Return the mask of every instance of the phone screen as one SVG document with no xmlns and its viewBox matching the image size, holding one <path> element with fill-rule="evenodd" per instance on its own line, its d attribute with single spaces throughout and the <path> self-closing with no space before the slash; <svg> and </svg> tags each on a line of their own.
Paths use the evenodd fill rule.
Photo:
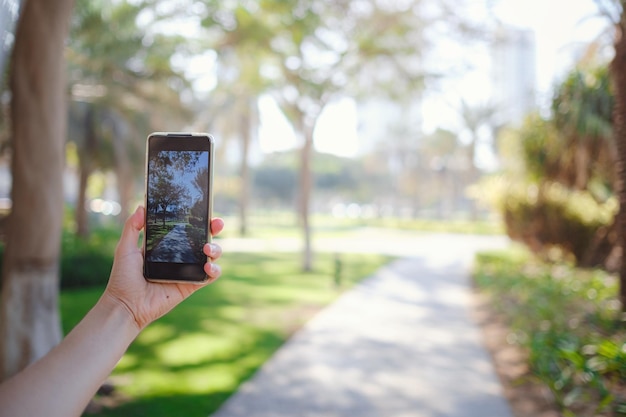
<svg viewBox="0 0 626 417">
<path fill-rule="evenodd" d="M 204 244 L 210 241 L 211 193 L 212 173 L 212 138 L 208 135 L 170 134 L 153 134 L 148 139 L 146 183 L 146 218 L 144 248 L 144 276 L 148 279 L 174 281 L 202 281 L 207 279 L 203 269 L 207 259 L 202 250 Z"/>
</svg>

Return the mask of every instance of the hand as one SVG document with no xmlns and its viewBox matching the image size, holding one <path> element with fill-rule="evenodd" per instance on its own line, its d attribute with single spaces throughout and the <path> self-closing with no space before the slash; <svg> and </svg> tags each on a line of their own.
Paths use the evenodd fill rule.
<svg viewBox="0 0 626 417">
<path fill-rule="evenodd" d="M 139 330 L 168 312 L 174 307 L 198 289 L 215 282 L 221 274 L 220 266 L 212 262 L 205 264 L 204 269 L 209 277 L 208 281 L 202 284 L 190 283 L 157 283 L 146 281 L 143 275 L 143 251 L 138 246 L 139 235 L 145 221 L 145 209 L 140 206 L 126 221 L 120 240 L 116 249 L 114 261 L 109 281 L 103 297 L 123 305 L 131 315 Z M 222 251 L 218 244 L 207 244 L 203 247 L 203 251 L 213 262 L 221 256 Z M 221 218 L 213 218 L 211 222 L 211 230 L 213 235 L 220 233 L 225 225 Z"/>
</svg>

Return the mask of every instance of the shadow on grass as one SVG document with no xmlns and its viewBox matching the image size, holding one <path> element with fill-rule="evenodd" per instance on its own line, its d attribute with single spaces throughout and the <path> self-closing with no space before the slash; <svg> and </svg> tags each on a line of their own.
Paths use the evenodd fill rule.
<svg viewBox="0 0 626 417">
<path fill-rule="evenodd" d="M 284 342 L 296 330 L 316 312 L 337 297 L 340 292 L 333 284 L 334 257 L 330 254 L 320 254 L 317 258 L 317 271 L 302 273 L 299 265 L 300 257 L 295 254 L 271 254 L 227 253 L 220 260 L 224 273 L 218 282 L 195 293 L 171 312 L 146 328 L 130 347 L 110 378 L 125 400 L 94 415 L 137 416 L 145 415 L 156 416 L 206 416 L 215 409 L 262 365 Z M 64 291 L 62 295 L 62 313 L 64 329 L 68 332 L 93 305 L 103 291 L 103 287 L 81 290 Z M 373 272 L 391 258 L 353 255 L 342 255 L 344 288 L 348 288 L 354 283 Z"/>
<path fill-rule="evenodd" d="M 174 416 L 205 417 L 214 411 L 215 404 L 221 404 L 229 397 L 230 391 L 218 391 L 207 394 L 192 394 L 162 395 L 137 399 L 130 402 L 122 403 L 112 408 L 104 407 L 101 412 L 94 414 L 86 414 L 107 417 L 117 417 L 121 415 L 125 415 L 139 417 L 170 417 Z"/>
</svg>

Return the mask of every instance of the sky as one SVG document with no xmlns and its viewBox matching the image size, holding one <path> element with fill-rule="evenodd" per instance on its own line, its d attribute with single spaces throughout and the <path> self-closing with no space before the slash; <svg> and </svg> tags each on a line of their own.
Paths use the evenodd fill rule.
<svg viewBox="0 0 626 417">
<path fill-rule="evenodd" d="M 597 17 L 598 10 L 593 0 L 501 0 L 492 2 L 492 13 L 506 25 L 534 30 L 536 45 L 536 59 L 537 97 L 540 105 L 549 99 L 554 82 L 573 66 L 582 44 L 586 44 L 595 39 L 606 27 L 606 21 Z M 443 85 L 438 92 L 427 97 L 424 114 L 424 131 L 431 131 L 442 125 L 454 127 L 455 111 L 450 105 L 461 97 L 468 102 L 485 102 L 484 92 L 489 81 L 488 59 L 486 55 L 476 54 L 475 70 L 464 77 Z M 321 116 L 314 135 L 315 148 L 319 151 L 350 157 L 358 154 L 360 146 L 357 133 L 357 114 L 355 102 L 348 98 L 329 105 Z M 260 102 L 262 125 L 259 134 L 259 148 L 263 153 L 293 148 L 298 145 L 288 124 L 274 103 L 266 96 Z"/>
<path fill-rule="evenodd" d="M 314 132 L 314 140 L 316 151 L 332 153 L 342 156 L 354 156 L 358 151 L 359 144 L 357 136 L 357 110 L 353 99 L 346 98 L 330 103 L 323 111 Z M 291 149 L 298 145 L 292 129 L 274 101 L 267 96 L 261 98 L 259 103 L 261 124 L 259 132 L 259 145 L 262 152 L 266 153 Z"/>
</svg>

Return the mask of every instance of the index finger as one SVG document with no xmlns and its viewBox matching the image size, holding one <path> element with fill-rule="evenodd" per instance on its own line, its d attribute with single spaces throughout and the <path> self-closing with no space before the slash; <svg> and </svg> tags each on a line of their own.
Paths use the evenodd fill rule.
<svg viewBox="0 0 626 417">
<path fill-rule="evenodd" d="M 116 254 L 120 255 L 135 251 L 138 249 L 137 245 L 140 230 L 144 228 L 145 214 L 145 210 L 142 206 L 138 206 L 136 210 L 126 221 L 116 248 Z"/>
<path fill-rule="evenodd" d="M 223 219 L 219 218 L 214 218 L 211 220 L 210 227 L 212 236 L 216 236 L 217 235 L 222 231 L 224 227 L 224 223 Z"/>
</svg>

